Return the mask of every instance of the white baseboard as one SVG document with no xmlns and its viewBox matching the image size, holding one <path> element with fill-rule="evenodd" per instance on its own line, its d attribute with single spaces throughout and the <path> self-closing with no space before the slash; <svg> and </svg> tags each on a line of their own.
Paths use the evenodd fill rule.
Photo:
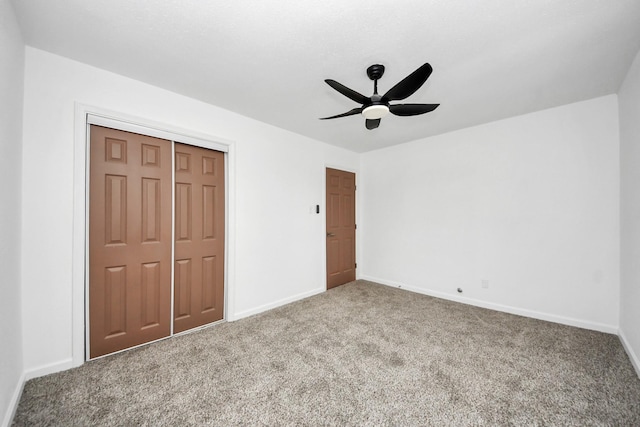
<svg viewBox="0 0 640 427">
<path fill-rule="evenodd" d="M 26 382 L 31 379 L 62 371 L 70 369 L 74 367 L 71 358 L 60 362 L 57 362 L 32 369 L 23 372 L 10 401 L 8 408 L 1 425 L 3 427 L 9 427 L 13 420 Z"/>
<path fill-rule="evenodd" d="M 633 350 L 625 335 L 622 329 L 619 332 L 619 337 L 622 344 L 639 378 L 640 378 L 640 359 L 636 353 Z"/>
<path fill-rule="evenodd" d="M 1 425 L 3 427 L 9 427 L 13 421 L 24 387 L 26 381 L 24 372 L 20 377 L 10 401 L 8 407 Z"/>
<path fill-rule="evenodd" d="M 367 276 L 362 276 L 362 279 L 388 286 L 404 289 L 413 292 L 452 301 L 512 314 L 581 328 L 618 335 L 618 330 L 617 326 L 598 323 L 572 318 L 531 310 L 488 302 L 426 289 L 409 286 L 398 282 Z"/>
<path fill-rule="evenodd" d="M 35 378 L 70 369 L 74 367 L 72 358 L 70 358 L 65 360 L 58 362 L 53 363 L 36 368 L 25 371 L 24 376 L 26 381 Z"/>
<path fill-rule="evenodd" d="M 269 310 L 306 298 L 322 293 L 327 290 L 323 288 L 318 288 L 311 291 L 306 292 L 289 297 L 270 303 L 254 308 L 235 313 L 229 321 L 235 321 L 247 317 Z"/>
</svg>

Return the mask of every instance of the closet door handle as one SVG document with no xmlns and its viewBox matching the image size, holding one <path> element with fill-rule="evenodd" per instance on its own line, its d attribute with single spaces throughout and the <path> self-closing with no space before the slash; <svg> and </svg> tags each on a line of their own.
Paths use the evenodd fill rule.
<svg viewBox="0 0 640 427">
<path fill-rule="evenodd" d="M 327 232 L 326 235 L 328 237 L 335 237 L 335 235 L 336 234 L 332 233 Z"/>
</svg>

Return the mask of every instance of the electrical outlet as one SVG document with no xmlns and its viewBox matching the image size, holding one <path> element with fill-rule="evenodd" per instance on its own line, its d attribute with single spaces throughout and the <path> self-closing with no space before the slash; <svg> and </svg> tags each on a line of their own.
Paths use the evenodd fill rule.
<svg viewBox="0 0 640 427">
<path fill-rule="evenodd" d="M 489 281 L 487 280 L 481 280 L 481 287 L 485 289 L 488 289 L 489 287 Z"/>
</svg>

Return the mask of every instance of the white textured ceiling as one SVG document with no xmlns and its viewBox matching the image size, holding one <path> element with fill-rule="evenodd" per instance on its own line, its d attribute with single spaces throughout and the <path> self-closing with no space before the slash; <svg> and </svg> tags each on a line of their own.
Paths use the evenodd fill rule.
<svg viewBox="0 0 640 427">
<path fill-rule="evenodd" d="M 616 92 L 640 46 L 640 0 L 346 0 L 300 1 L 218 0 L 12 0 L 27 43 L 32 46 L 156 85 L 285 129 L 360 153 L 478 124 Z M 366 130 L 361 115 L 323 121 L 317 118 L 343 113 L 359 105 L 325 85 L 324 79 L 331 78 L 369 97 L 374 89 L 364 70 L 370 65 L 381 62 L 387 69 L 378 86 L 381 94 L 427 61 L 435 70 L 425 85 L 403 103 L 441 103 L 435 112 L 413 117 L 386 116 L 377 130 Z"/>
</svg>

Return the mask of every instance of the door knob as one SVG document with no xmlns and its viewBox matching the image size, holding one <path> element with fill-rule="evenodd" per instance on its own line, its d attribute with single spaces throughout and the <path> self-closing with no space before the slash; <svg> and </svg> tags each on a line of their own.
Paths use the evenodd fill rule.
<svg viewBox="0 0 640 427">
<path fill-rule="evenodd" d="M 327 232 L 326 235 L 328 237 L 335 237 L 335 234 L 333 233 Z"/>
</svg>

